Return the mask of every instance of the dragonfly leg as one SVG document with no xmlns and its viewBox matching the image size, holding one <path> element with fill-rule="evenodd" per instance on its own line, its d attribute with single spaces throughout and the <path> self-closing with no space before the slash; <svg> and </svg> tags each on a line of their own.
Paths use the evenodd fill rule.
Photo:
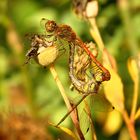
<svg viewBox="0 0 140 140">
<path fill-rule="evenodd" d="M 76 109 L 79 104 L 89 95 L 87 94 L 85 94 L 77 103 L 75 106 L 73 106 L 71 110 L 66 114 L 65 115 L 57 124 L 56 127 L 60 125 L 70 114 L 74 109 Z"/>
</svg>

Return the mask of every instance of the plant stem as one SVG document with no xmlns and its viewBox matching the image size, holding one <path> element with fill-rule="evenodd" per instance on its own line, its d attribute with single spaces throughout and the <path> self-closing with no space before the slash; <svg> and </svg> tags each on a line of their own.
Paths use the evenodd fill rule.
<svg viewBox="0 0 140 140">
<path fill-rule="evenodd" d="M 135 120 L 139 118 L 140 116 L 140 108 L 139 108 L 136 113 L 135 116 Z"/>
<path fill-rule="evenodd" d="M 59 79 L 56 71 L 53 64 L 50 66 L 50 70 L 56 82 L 62 96 L 67 107 L 69 111 L 73 109 L 66 94 L 61 82 Z M 72 111 L 70 114 L 71 117 L 76 129 L 81 140 L 85 140 L 85 139 L 81 131 L 77 117 L 77 115 Z"/>
<path fill-rule="evenodd" d="M 98 28 L 96 24 L 96 22 L 95 18 L 91 18 L 90 20 L 89 18 L 89 21 L 91 25 L 92 29 L 91 27 L 90 32 L 93 38 L 97 44 L 101 52 L 102 51 L 103 53 L 104 48 L 104 44 L 100 35 Z"/>
<path fill-rule="evenodd" d="M 107 53 L 104 53 L 105 49 L 105 47 L 102 39 L 100 33 L 96 24 L 96 19 L 94 18 L 90 18 L 89 21 L 91 25 L 91 27 L 90 32 L 93 38 L 97 44 L 99 48 L 103 55 L 103 58 L 106 63 L 106 64 L 111 66 L 112 65 L 108 57 Z"/>
<path fill-rule="evenodd" d="M 125 109 L 124 111 L 123 109 L 122 114 L 123 118 L 125 122 L 129 132 L 130 136 L 132 140 L 137 140 L 136 132 L 134 126 L 134 120 L 132 121 L 129 117 Z"/>
<path fill-rule="evenodd" d="M 138 80 L 137 83 L 135 82 L 134 96 L 133 99 L 133 105 L 131 113 L 131 115 L 130 119 L 126 110 L 124 110 L 121 112 L 127 127 L 131 138 L 133 140 L 137 140 L 136 132 L 134 126 L 135 121 L 133 120 L 135 120 L 134 116 L 136 111 L 138 95 Z M 135 37 L 134 39 L 134 35 L 132 33 L 132 27 L 130 20 L 131 22 L 130 18 L 130 14 L 127 8 L 129 7 L 121 7 L 124 24 L 127 35 L 127 38 L 130 45 L 130 49 L 131 49 L 133 55 L 136 55 L 138 51 L 138 47 Z M 91 18 L 90 20 L 89 18 L 89 21 L 91 25 L 91 27 L 92 27 L 90 31 L 93 38 L 97 44 L 99 48 L 103 54 L 103 58 L 104 58 L 106 63 L 109 65 L 111 65 L 111 64 L 108 57 L 106 53 L 103 53 L 104 49 L 105 49 L 104 44 L 101 38 L 98 28 L 96 24 L 96 20 L 95 18 Z M 120 4 L 123 4 L 120 2 L 126 2 L 125 5 L 127 2 L 127 0 L 119 0 Z M 127 9 L 122 9 L 125 8 Z"/>
</svg>

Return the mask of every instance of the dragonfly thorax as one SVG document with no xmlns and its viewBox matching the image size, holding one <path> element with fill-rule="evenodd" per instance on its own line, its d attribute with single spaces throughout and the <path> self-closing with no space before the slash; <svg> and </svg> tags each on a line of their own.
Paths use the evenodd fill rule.
<svg viewBox="0 0 140 140">
<path fill-rule="evenodd" d="M 69 42 L 75 42 L 76 38 L 76 34 L 75 34 L 70 26 L 66 25 L 59 25 L 61 26 L 57 29 L 56 33 L 58 37 L 65 40 Z"/>
</svg>

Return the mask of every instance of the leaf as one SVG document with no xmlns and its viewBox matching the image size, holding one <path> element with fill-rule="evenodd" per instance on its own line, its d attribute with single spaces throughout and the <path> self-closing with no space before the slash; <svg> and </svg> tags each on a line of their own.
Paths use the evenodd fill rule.
<svg viewBox="0 0 140 140">
<path fill-rule="evenodd" d="M 65 127 L 61 127 L 63 126 L 59 127 L 61 126 L 57 127 L 72 137 L 76 140 L 78 140 L 78 137 L 69 129 Z"/>
<path fill-rule="evenodd" d="M 112 135 L 116 133 L 118 131 L 119 131 L 120 128 L 122 124 L 122 118 L 120 112 L 113 110 L 115 111 L 110 112 L 108 115 L 104 125 L 103 129 L 106 135 Z"/>
<path fill-rule="evenodd" d="M 119 140 L 130 140 L 130 138 L 131 140 L 130 135 L 126 127 L 122 127 L 119 134 Z"/>
<path fill-rule="evenodd" d="M 63 131 L 72 137 L 73 137 L 74 140 L 79 140 L 77 136 L 69 129 L 65 127 L 59 126 L 55 126 L 54 124 L 50 123 L 49 124 Z"/>
<path fill-rule="evenodd" d="M 124 97 L 123 88 L 123 84 L 120 77 L 119 76 L 112 68 L 106 65 L 105 67 L 108 69 L 111 75 L 111 77 L 110 81 L 104 82 L 103 84 L 106 97 L 113 105 L 115 108 L 116 109 L 120 111 L 122 111 L 124 108 Z"/>
<path fill-rule="evenodd" d="M 132 101 L 131 116 L 132 117 L 135 115 L 137 107 L 138 97 L 139 83 L 139 76 L 138 63 L 138 59 L 134 58 L 136 59 L 132 58 L 129 58 L 128 61 L 128 69 L 132 79 L 134 83 L 134 91 Z"/>
</svg>

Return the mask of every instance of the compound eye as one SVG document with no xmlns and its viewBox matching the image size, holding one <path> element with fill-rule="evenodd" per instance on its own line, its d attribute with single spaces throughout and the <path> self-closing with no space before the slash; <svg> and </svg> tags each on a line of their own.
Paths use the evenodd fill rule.
<svg viewBox="0 0 140 140">
<path fill-rule="evenodd" d="M 58 26 L 57 25 L 54 21 L 53 26 L 54 27 Z"/>
<path fill-rule="evenodd" d="M 54 21 L 48 21 L 45 26 L 48 33 L 49 32 L 53 32 L 56 28 L 57 25 L 56 24 Z"/>
<path fill-rule="evenodd" d="M 57 25 L 56 24 L 53 20 L 50 24 L 50 26 L 53 28 L 51 29 L 55 29 Z"/>
</svg>

